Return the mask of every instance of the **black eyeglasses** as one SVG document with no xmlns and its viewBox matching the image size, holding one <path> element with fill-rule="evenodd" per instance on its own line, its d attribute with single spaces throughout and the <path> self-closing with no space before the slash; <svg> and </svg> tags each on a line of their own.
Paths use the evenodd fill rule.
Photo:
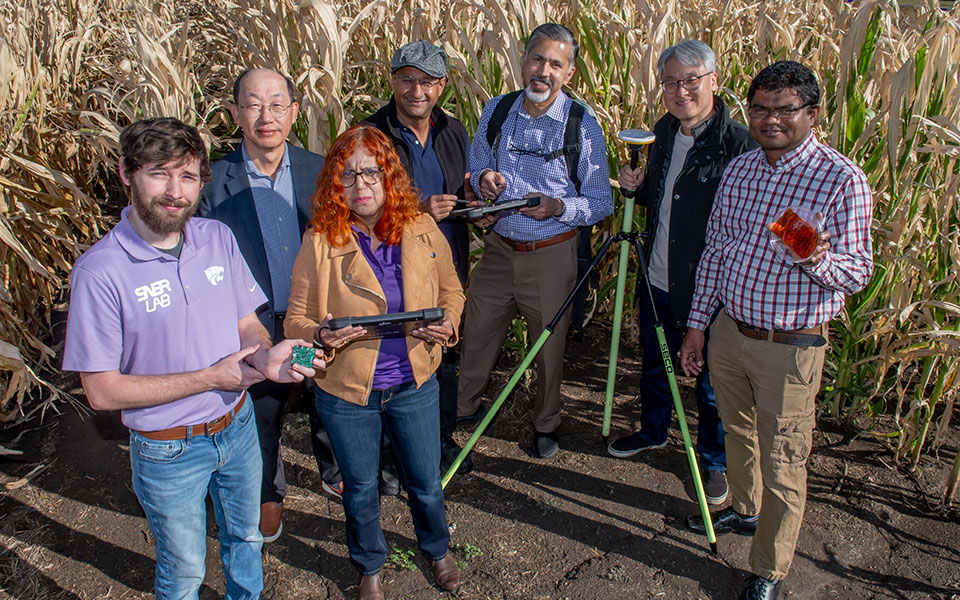
<svg viewBox="0 0 960 600">
<path fill-rule="evenodd" d="M 523 156 L 543 157 L 544 158 L 550 155 L 552 153 L 544 151 L 542 147 L 539 149 L 530 149 L 517 146 L 511 142 L 508 145 L 508 150 L 513 153 Z"/>
<path fill-rule="evenodd" d="M 777 119 L 784 120 L 790 120 L 796 117 L 802 110 L 807 109 L 815 105 L 809 103 L 798 107 L 787 107 L 769 108 L 757 105 L 751 105 L 747 110 L 747 114 L 751 119 L 762 120 L 772 116 Z"/>
<path fill-rule="evenodd" d="M 359 175 L 367 185 L 373 185 L 379 182 L 382 178 L 382 169 L 378 168 L 367 168 L 360 171 L 351 171 L 347 170 L 343 171 L 340 177 L 340 181 L 344 188 L 348 188 L 355 185 Z"/>
<path fill-rule="evenodd" d="M 712 71 L 697 76 L 693 76 L 679 80 L 660 81 L 664 93 L 673 94 L 677 92 L 681 86 L 688 91 L 694 91 L 698 89 L 701 83 L 701 79 L 713 73 Z"/>
</svg>

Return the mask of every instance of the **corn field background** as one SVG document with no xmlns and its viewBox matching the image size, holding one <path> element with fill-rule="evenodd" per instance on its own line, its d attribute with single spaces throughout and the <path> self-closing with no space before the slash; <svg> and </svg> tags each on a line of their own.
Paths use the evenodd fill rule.
<svg viewBox="0 0 960 600">
<path fill-rule="evenodd" d="M 540 0 L 326 2 L 318 0 L 214 1 L 27 0 L 0 4 L 0 274 L 0 422 L 13 425 L 72 400 L 46 378 L 59 367 L 51 335 L 51 317 L 66 307 L 69 269 L 76 258 L 112 226 L 104 206 L 124 202 L 114 174 L 119 131 L 133 119 L 173 115 L 198 126 L 216 156 L 238 138 L 227 110 L 232 79 L 247 66 L 268 66 L 291 76 L 302 94 L 300 116 L 294 131 L 302 146 L 323 154 L 337 133 L 386 102 L 390 95 L 388 63 L 396 47 L 421 37 L 443 46 L 450 57 L 449 83 L 440 102 L 473 132 L 483 104 L 495 95 L 521 87 L 520 60 L 524 40 L 537 24 L 560 21 L 576 32 L 582 49 L 570 91 L 592 105 L 607 135 L 611 174 L 627 156 L 614 139 L 621 127 L 649 128 L 662 113 L 655 66 L 659 52 L 682 38 L 699 38 L 716 49 L 722 95 L 742 122 L 749 80 L 766 64 L 785 57 L 803 62 L 819 75 L 825 96 L 817 135 L 857 161 L 868 175 L 875 195 L 875 275 L 867 289 L 852 298 L 833 325 L 834 337 L 821 400 L 821 418 L 830 418 L 887 439 L 900 464 L 914 468 L 922 453 L 939 451 L 948 437 L 960 382 L 957 375 L 960 352 L 960 165 L 960 7 L 941 8 L 938 3 L 855 2 L 811 0 L 777 3 L 749 0 L 544 2 Z M 609 310 L 617 274 L 612 254 L 600 270 L 599 311 Z M 953 459 L 938 493 L 944 504 L 953 498 L 960 473 L 960 460 Z M 621 228 L 622 202 L 616 213 L 596 227 L 595 243 Z M 635 313 L 625 317 L 628 339 L 636 333 Z M 643 214 L 632 216 L 640 228 Z"/>
</svg>

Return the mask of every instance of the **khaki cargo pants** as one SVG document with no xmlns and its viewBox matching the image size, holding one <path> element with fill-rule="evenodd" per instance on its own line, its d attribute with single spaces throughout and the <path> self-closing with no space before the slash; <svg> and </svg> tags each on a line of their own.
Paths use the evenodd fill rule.
<svg viewBox="0 0 960 600">
<path fill-rule="evenodd" d="M 748 338 L 739 332 L 735 322 L 723 311 L 710 329 L 708 354 L 711 379 L 716 392 L 717 404 L 726 435 L 727 474 L 732 496 L 732 506 L 739 514 L 760 516 L 750 554 L 750 571 L 767 579 L 783 579 L 787 574 L 793 558 L 805 506 L 806 490 L 806 462 L 812 446 L 812 431 L 815 425 L 815 399 L 819 389 L 826 347 L 801 347 Z"/>
</svg>

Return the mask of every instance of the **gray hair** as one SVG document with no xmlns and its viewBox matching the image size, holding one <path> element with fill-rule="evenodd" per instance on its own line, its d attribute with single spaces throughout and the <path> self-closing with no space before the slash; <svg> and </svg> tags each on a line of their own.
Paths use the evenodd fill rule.
<svg viewBox="0 0 960 600">
<path fill-rule="evenodd" d="M 703 65 L 709 73 L 716 70 L 716 55 L 709 45 L 699 40 L 685 39 L 669 47 L 660 54 L 657 64 L 658 76 L 662 77 L 665 66 L 669 60 L 674 59 L 684 66 L 693 67 Z"/>
<path fill-rule="evenodd" d="M 545 23 L 534 29 L 527 42 L 523 56 L 523 60 L 527 57 L 532 48 L 536 46 L 541 40 L 541 38 L 561 42 L 567 44 L 571 47 L 570 68 L 573 69 L 577 58 L 579 54 L 579 45 L 572 31 L 565 26 L 554 23 Z"/>
</svg>

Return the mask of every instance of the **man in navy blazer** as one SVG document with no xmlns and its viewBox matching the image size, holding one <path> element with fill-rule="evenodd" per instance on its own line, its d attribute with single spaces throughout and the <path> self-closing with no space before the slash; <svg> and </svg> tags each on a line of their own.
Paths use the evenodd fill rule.
<svg viewBox="0 0 960 600">
<path fill-rule="evenodd" d="M 259 318 L 275 341 L 283 339 L 283 321 L 289 296 L 292 266 L 311 212 L 310 200 L 323 165 L 323 157 L 286 142 L 299 110 L 294 83 L 277 73 L 266 69 L 248 69 L 234 83 L 231 113 L 243 132 L 243 141 L 240 147 L 211 165 L 212 179 L 204 188 L 199 210 L 201 216 L 218 220 L 228 225 L 236 237 L 240 250 L 268 301 L 259 313 Z M 279 451 L 284 404 L 293 390 L 293 385 L 264 382 L 249 388 L 254 404 L 263 463 L 260 528 L 266 542 L 276 540 L 282 529 L 282 504 L 286 490 L 282 459 Z M 323 480 L 323 489 L 339 497 L 342 491 L 342 479 L 326 433 L 309 400 L 313 448 Z"/>
</svg>

